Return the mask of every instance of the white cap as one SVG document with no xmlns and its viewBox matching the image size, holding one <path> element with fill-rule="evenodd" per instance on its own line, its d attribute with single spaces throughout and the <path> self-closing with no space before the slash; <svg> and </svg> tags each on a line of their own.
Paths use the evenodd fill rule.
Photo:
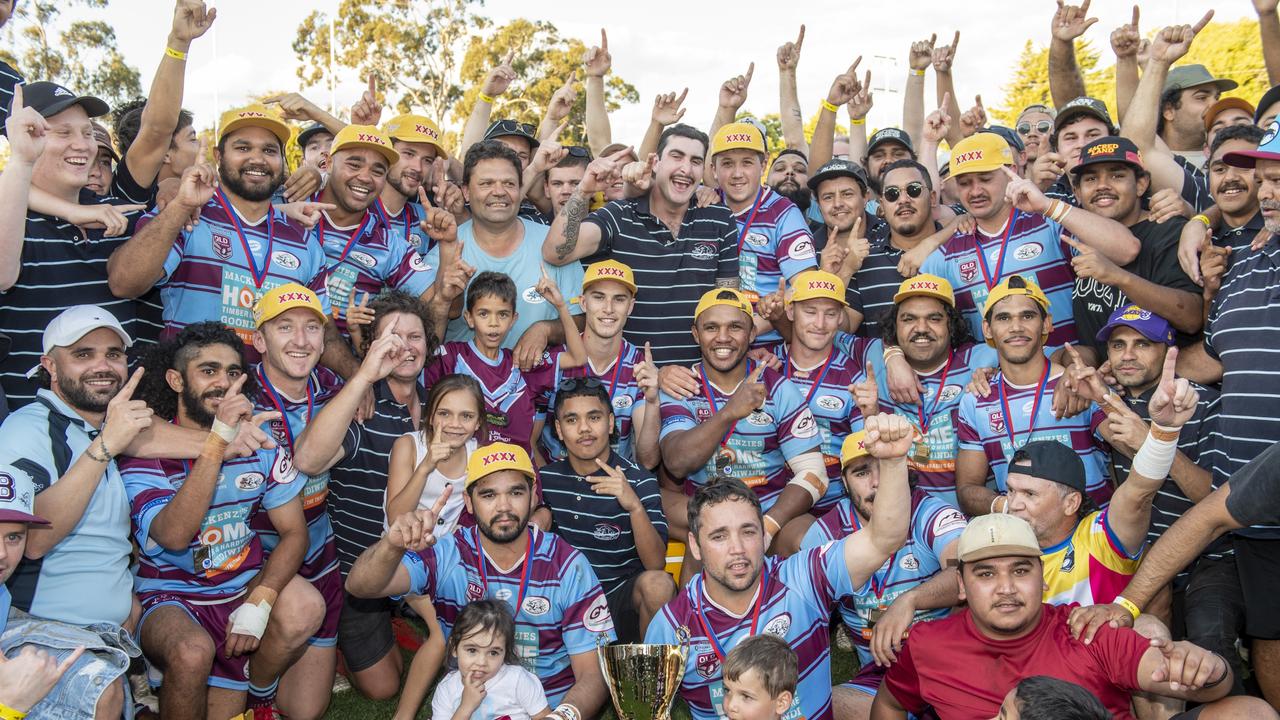
<svg viewBox="0 0 1280 720">
<path fill-rule="evenodd" d="M 48 356 L 55 347 L 66 347 L 72 345 L 89 333 L 100 328 L 109 328 L 116 332 L 123 341 L 126 349 L 134 343 L 116 317 L 108 311 L 96 305 L 76 305 L 65 310 L 52 320 L 43 333 L 42 354 Z M 32 377 L 40 369 L 38 364 L 28 372 L 27 376 Z"/>
</svg>

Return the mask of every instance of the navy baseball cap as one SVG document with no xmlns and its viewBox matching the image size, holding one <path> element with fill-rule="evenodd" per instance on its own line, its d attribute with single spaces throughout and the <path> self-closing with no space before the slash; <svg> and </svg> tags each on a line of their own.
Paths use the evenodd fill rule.
<svg viewBox="0 0 1280 720">
<path fill-rule="evenodd" d="M 1087 493 L 1084 465 L 1076 451 L 1070 447 L 1055 440 L 1036 440 L 1028 443 L 1016 451 L 1008 467 L 1008 473 L 1025 475 L 1062 484 L 1083 494 Z"/>
<path fill-rule="evenodd" d="M 915 151 L 909 135 L 905 132 L 897 128 L 890 127 L 881 129 L 872 135 L 868 142 L 867 148 L 866 152 L 868 156 L 874 151 L 877 146 L 887 142 L 896 142 L 902 145 L 914 156 Z"/>
<path fill-rule="evenodd" d="M 1126 138 L 1118 136 L 1105 136 L 1091 142 L 1080 150 L 1080 162 L 1070 171 L 1078 177 L 1087 166 L 1106 163 L 1119 163 L 1129 165 L 1141 176 L 1145 171 L 1140 151 L 1132 141 Z"/>
<path fill-rule="evenodd" d="M 819 168 L 817 172 L 809 176 L 808 187 L 816 193 L 819 185 L 824 181 L 838 177 L 849 177 L 855 179 L 862 187 L 865 193 L 868 183 L 866 171 L 858 163 L 848 160 L 837 158 L 833 158 Z"/>
<path fill-rule="evenodd" d="M 1124 326 L 1132 328 L 1151 341 L 1163 343 L 1172 346 L 1175 342 L 1174 330 L 1166 319 L 1150 311 L 1145 310 L 1135 304 L 1130 304 L 1113 311 L 1107 323 L 1096 335 L 1096 341 L 1106 343 L 1115 327 Z"/>
</svg>

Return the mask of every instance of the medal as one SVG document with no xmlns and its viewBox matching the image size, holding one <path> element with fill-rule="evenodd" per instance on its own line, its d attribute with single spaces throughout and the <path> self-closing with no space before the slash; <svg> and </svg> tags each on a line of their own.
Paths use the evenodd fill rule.
<svg viewBox="0 0 1280 720">
<path fill-rule="evenodd" d="M 732 477 L 732 463 L 734 459 L 734 453 L 726 447 L 717 452 L 715 464 L 716 466 L 716 475 L 717 479 L 723 479 Z"/>
<path fill-rule="evenodd" d="M 930 455 L 930 450 L 926 439 L 924 437 L 916 443 L 913 455 L 913 460 L 918 464 L 925 464 L 928 462 Z"/>
<path fill-rule="evenodd" d="M 729 446 L 729 442 L 736 428 L 736 424 L 728 430 L 720 443 L 720 448 L 717 452 L 715 464 L 716 470 L 715 480 L 732 477 L 732 464 L 735 458 L 734 452 Z M 716 401 L 711 385 L 703 367 L 699 365 L 699 372 L 703 386 L 703 391 L 713 414 L 719 412 L 719 406 Z M 752 364 L 748 359 L 746 369 L 746 377 L 749 377 L 752 370 Z"/>
<path fill-rule="evenodd" d="M 950 367 L 954 358 L 954 353 L 950 353 L 943 369 L 935 396 L 927 411 L 924 406 L 923 397 L 917 409 L 921 434 L 921 439 L 916 443 L 912 458 L 917 466 L 927 464 L 930 457 L 930 450 L 927 439 L 930 424 L 940 405 Z"/>
</svg>

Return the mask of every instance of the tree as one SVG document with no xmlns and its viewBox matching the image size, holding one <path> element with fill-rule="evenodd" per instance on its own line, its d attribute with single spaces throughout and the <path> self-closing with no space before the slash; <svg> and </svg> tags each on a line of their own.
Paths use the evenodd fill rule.
<svg viewBox="0 0 1280 720">
<path fill-rule="evenodd" d="M 458 51 L 473 32 L 487 29 L 492 23 L 477 11 L 483 0 L 342 0 L 333 29 L 332 68 L 330 64 L 330 17 L 315 10 L 298 26 L 293 48 L 299 63 L 297 74 L 304 85 L 311 86 L 334 80 L 333 75 L 342 70 L 354 70 L 362 77 L 375 76 L 387 97 L 386 106 L 402 113 L 418 109 L 440 122 L 463 94 L 455 81 Z"/>
<path fill-rule="evenodd" d="M 1011 127 L 1022 109 L 1031 104 L 1053 105 L 1049 89 L 1048 60 L 1048 46 L 1036 46 L 1031 40 L 1027 40 L 1020 55 L 1012 79 L 1004 88 L 1005 94 L 1003 107 L 988 109 L 993 120 Z M 1097 66 L 1100 60 L 1099 53 L 1088 40 L 1077 44 L 1077 63 L 1085 77 L 1086 85 L 1091 95 L 1107 101 L 1114 114 L 1114 68 L 1099 72 Z M 1109 70 L 1111 79 L 1109 93 L 1102 90 L 1103 79 Z"/>
<path fill-rule="evenodd" d="M 472 36 L 461 67 L 460 80 L 466 90 L 453 110 L 454 118 L 463 123 L 472 110 L 482 83 L 488 72 L 512 53 L 512 65 L 518 79 L 497 101 L 491 117 L 497 119 L 512 119 L 537 125 L 553 94 L 578 70 L 577 97 L 570 113 L 564 138 L 578 144 L 585 142 L 585 97 L 581 69 L 586 45 L 576 38 L 562 39 L 556 26 L 548 22 L 516 19 L 484 37 Z M 634 103 L 640 101 L 636 89 L 616 74 L 610 74 L 605 81 L 606 106 L 610 111 L 618 109 L 623 102 Z"/>
<path fill-rule="evenodd" d="M 67 86 L 77 93 L 96 95 L 111 104 L 118 104 L 141 94 L 140 74 L 137 69 L 127 64 L 118 49 L 115 31 L 111 24 L 102 19 L 82 19 L 65 24 L 60 21 L 63 11 L 80 6 L 95 10 L 106 10 L 109 0 L 29 0 L 18 4 L 13 20 L 9 23 L 10 33 L 14 37 L 13 52 L 0 55 L 23 73 L 29 81 L 50 80 Z"/>
</svg>

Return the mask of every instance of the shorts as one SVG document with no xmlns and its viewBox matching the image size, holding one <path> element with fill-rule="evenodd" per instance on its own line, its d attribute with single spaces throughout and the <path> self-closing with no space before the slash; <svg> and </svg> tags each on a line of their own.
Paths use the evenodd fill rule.
<svg viewBox="0 0 1280 720">
<path fill-rule="evenodd" d="M 391 623 L 393 603 L 389 598 L 367 599 L 346 595 L 341 611 L 337 631 L 337 646 L 342 655 L 347 668 L 353 672 L 360 672 L 374 666 L 393 650 L 396 643 Z"/>
<path fill-rule="evenodd" d="M 1280 540 L 1248 538 L 1237 535 L 1232 538 L 1236 563 L 1245 606 L 1245 634 L 1254 639 L 1267 640 L 1280 640 Z"/>
<path fill-rule="evenodd" d="M 606 599 L 613 622 L 615 632 L 619 643 L 637 643 L 642 642 L 639 630 L 639 616 L 634 600 L 634 592 L 637 579 L 643 571 L 643 569 L 613 588 L 611 592 L 606 595 Z"/>
<path fill-rule="evenodd" d="M 345 595 L 341 573 L 338 570 L 338 566 L 335 562 L 330 569 L 317 577 L 307 579 L 324 599 L 326 608 L 324 619 L 319 629 L 308 641 L 309 645 L 320 647 L 334 647 L 337 643 L 338 631 Z"/>
<path fill-rule="evenodd" d="M 163 592 L 139 593 L 139 599 L 144 611 L 139 622 L 139 632 L 153 611 L 162 606 L 175 606 L 180 608 L 198 625 L 203 629 L 213 642 L 215 650 L 208 681 L 209 686 L 242 692 L 248 690 L 247 664 L 251 653 L 229 658 L 224 653 L 230 616 L 243 602 L 245 597 L 244 591 L 228 596 L 216 598 L 193 593 Z M 148 671 L 148 680 L 153 688 L 160 686 L 163 677 L 161 673 Z"/>
<path fill-rule="evenodd" d="M 885 676 L 887 669 L 872 662 L 867 662 L 862 664 L 858 671 L 849 681 L 842 683 L 841 687 L 849 688 L 863 694 L 870 696 L 875 696 Z"/>
</svg>

